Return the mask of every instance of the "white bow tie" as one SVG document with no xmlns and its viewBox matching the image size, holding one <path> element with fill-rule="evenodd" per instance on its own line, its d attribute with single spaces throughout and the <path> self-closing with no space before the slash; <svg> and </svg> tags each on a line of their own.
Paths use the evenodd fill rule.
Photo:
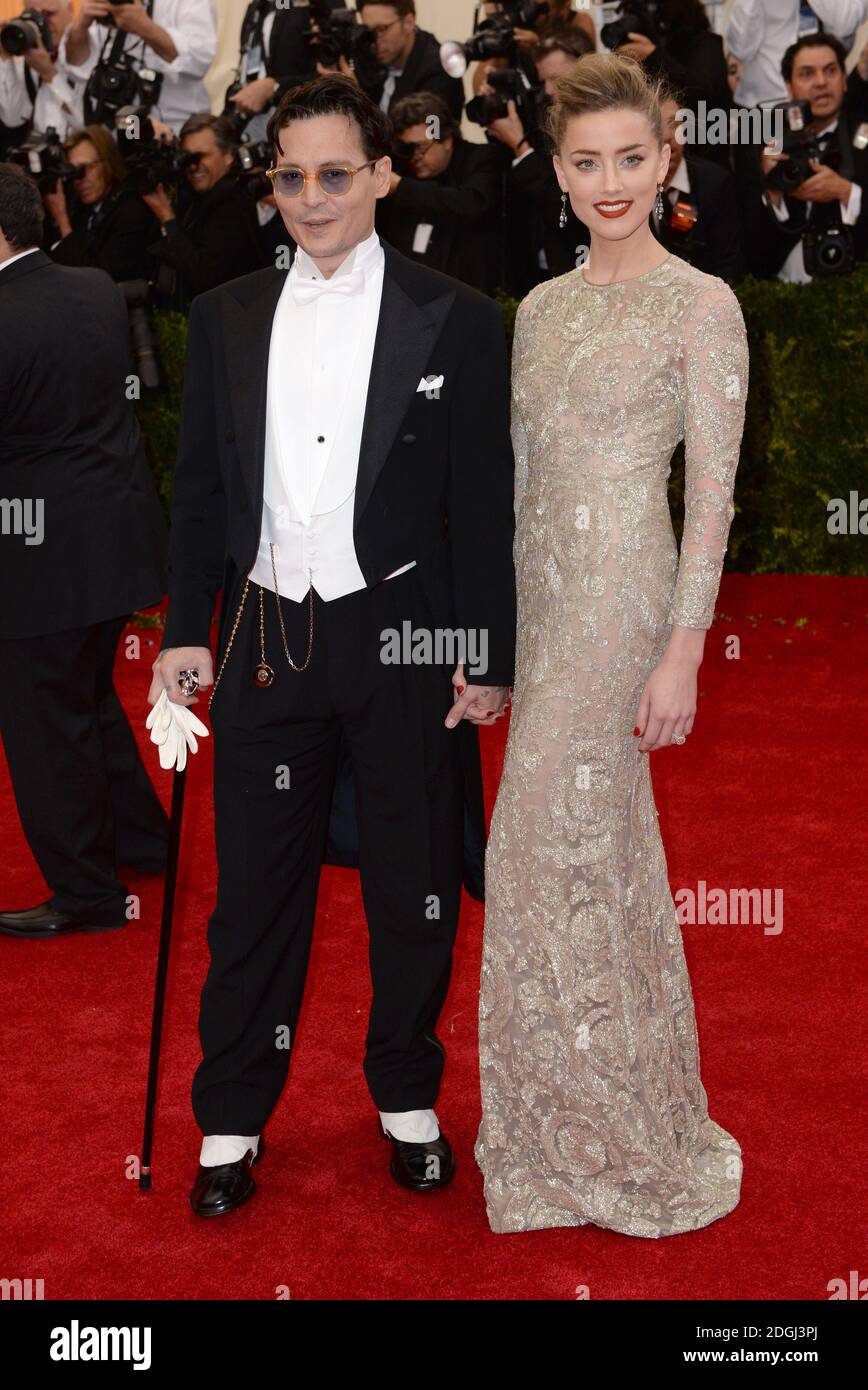
<svg viewBox="0 0 868 1390">
<path fill-rule="evenodd" d="M 291 289 L 295 302 L 300 305 L 315 301 L 320 295 L 327 294 L 350 295 L 363 293 L 365 285 L 364 267 L 357 267 L 344 274 L 334 274 L 328 279 L 324 277 L 313 279 L 303 278 L 295 268 L 295 262 L 290 271 Z"/>
</svg>

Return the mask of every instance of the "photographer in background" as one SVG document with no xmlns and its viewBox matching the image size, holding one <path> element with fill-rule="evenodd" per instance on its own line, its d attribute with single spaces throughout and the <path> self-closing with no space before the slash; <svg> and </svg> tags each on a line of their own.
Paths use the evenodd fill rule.
<svg viewBox="0 0 868 1390">
<path fill-rule="evenodd" d="M 156 873 L 164 869 L 169 826 L 112 683 L 115 652 L 131 612 L 159 603 L 165 588 L 166 528 L 128 391 L 132 368 L 127 310 L 118 287 L 100 270 L 60 267 L 40 250 L 44 213 L 36 182 L 14 165 L 0 164 L 0 493 L 26 522 L 0 535 L 0 727 L 22 828 L 52 896 L 33 908 L 2 904 L 0 932 L 24 938 L 53 939 L 70 932 L 110 930 L 127 926 L 128 887 L 118 877 L 119 865 Z"/>
<path fill-rule="evenodd" d="M 95 267 L 105 271 L 115 281 L 149 279 L 154 262 L 147 249 L 159 234 L 159 223 L 129 183 L 126 169 L 117 143 L 103 126 L 90 126 L 75 131 L 68 139 L 65 146 L 69 163 L 81 171 L 71 183 L 71 200 L 67 199 L 63 182 L 59 180 L 55 192 L 43 194 L 43 203 L 52 218 L 60 239 L 50 247 L 50 256 L 58 264 Z"/>
<path fill-rule="evenodd" d="M 651 219 L 655 236 L 668 250 L 702 271 L 730 282 L 744 274 L 737 184 L 730 171 L 698 155 L 678 139 L 679 125 L 677 114 L 684 104 L 680 95 L 672 94 L 661 103 L 664 125 L 664 140 L 669 143 L 671 154 L 662 192 L 663 214 L 660 218 L 653 209 Z"/>
<path fill-rule="evenodd" d="M 179 193 L 177 211 L 162 183 L 153 192 L 140 195 L 160 222 L 161 236 L 154 248 L 162 263 L 156 282 L 161 303 L 186 311 L 195 296 L 227 281 L 260 268 L 265 263 L 260 244 L 254 200 L 243 189 L 235 163 L 235 143 L 231 119 L 201 114 L 189 118 L 180 133 L 181 150 L 198 157 L 187 168 Z"/>
<path fill-rule="evenodd" d="M 62 140 L 70 130 L 83 124 L 83 95 L 86 78 L 74 73 L 67 57 L 67 46 L 73 14 L 72 5 L 66 0 L 37 0 L 28 7 L 37 16 L 37 20 L 7 21 L 0 27 L 0 123 L 7 128 L 3 132 L 3 150 L 17 144 L 25 137 L 28 127 L 44 133 L 52 126 Z M 3 32 L 16 51 L 12 54 L 2 42 Z"/>
<path fill-rule="evenodd" d="M 844 45 L 830 34 L 814 34 L 792 45 L 783 56 L 782 72 L 791 104 L 804 101 L 809 119 L 802 130 L 803 114 L 796 108 L 785 122 L 784 152 L 766 149 L 760 154 L 762 179 L 747 201 L 745 210 L 748 270 L 756 275 L 803 283 L 817 274 L 840 273 L 868 255 L 868 207 L 864 193 L 868 172 L 868 129 L 843 111 L 847 83 Z"/>
<path fill-rule="evenodd" d="M 375 57 L 386 70 L 385 75 L 372 82 L 361 71 L 356 74 L 360 86 L 386 113 L 390 112 L 391 104 L 401 98 L 420 91 L 432 92 L 442 98 L 455 119 L 460 120 L 464 104 L 464 91 L 462 79 L 450 76 L 444 69 L 440 57 L 440 44 L 436 36 L 416 26 L 415 0 L 392 0 L 388 3 L 368 3 L 363 0 L 358 6 L 358 13 L 364 26 L 375 33 Z"/>
<path fill-rule="evenodd" d="M 722 39 L 712 29 L 702 0 L 626 0 L 619 9 L 623 17 L 601 28 L 601 40 L 619 54 L 631 57 L 640 62 L 650 78 L 662 77 L 667 86 L 682 92 L 685 107 L 697 113 L 699 101 L 705 101 L 707 108 L 728 110 L 731 99 Z M 721 163 L 729 162 L 725 147 L 708 146 L 703 153 Z M 640 19 L 639 31 L 630 30 L 628 20 L 632 15 Z"/>
<path fill-rule="evenodd" d="M 569 26 L 547 35 L 530 53 L 541 87 L 536 99 L 537 121 L 531 129 L 526 130 L 512 98 L 507 101 L 507 115 L 491 121 L 486 127 L 487 133 L 502 143 L 512 154 L 507 175 L 507 221 L 510 228 L 525 215 L 530 216 L 530 235 L 533 264 L 528 268 L 530 277 L 527 289 L 544 279 L 566 273 L 576 267 L 579 248 L 590 246 L 589 231 L 575 216 L 567 199 L 565 206 L 554 169 L 549 139 L 542 131 L 541 123 L 545 108 L 553 99 L 558 78 L 568 73 L 585 54 L 593 51 L 593 45 L 584 31 L 576 26 Z M 490 89 L 483 83 L 480 89 L 483 93 Z"/>
<path fill-rule="evenodd" d="M 252 0 L 242 20 L 238 77 L 226 93 L 227 112 L 230 108 L 248 117 L 261 117 L 248 123 L 245 137 L 254 140 L 265 139 L 268 116 L 286 89 L 317 75 L 316 59 L 308 33 L 314 22 L 309 0 L 287 0 L 278 7 L 277 0 Z M 343 8 L 343 0 L 328 0 L 329 9 Z"/>
<path fill-rule="evenodd" d="M 430 92 L 417 92 L 394 103 L 390 110 L 395 136 L 390 193 L 376 204 L 376 230 L 400 252 L 491 295 L 501 280 L 501 175 L 498 154 L 486 144 L 468 142 L 462 138 L 458 124 L 442 99 Z"/>
<path fill-rule="evenodd" d="M 823 31 L 840 39 L 848 51 L 858 28 L 868 17 L 868 0 L 811 0 L 810 6 L 798 0 L 733 0 L 727 28 L 727 49 L 740 65 L 739 81 L 735 93 L 736 104 L 743 107 L 765 106 L 786 100 L 787 93 L 781 70 L 784 52 L 801 38 Z"/>
<path fill-rule="evenodd" d="M 95 102 L 94 85 L 100 76 L 99 69 L 111 79 L 100 83 L 101 90 L 112 91 L 116 68 L 154 71 L 159 83 L 159 94 L 153 109 L 176 134 L 188 117 L 211 106 L 203 80 L 215 56 L 217 40 L 215 17 L 211 0 L 133 0 L 112 4 L 107 0 L 82 0 L 81 10 L 71 26 L 67 42 L 67 60 L 78 77 L 89 81 L 88 94 Z M 105 121 L 105 115 L 95 113 L 95 119 Z"/>
<path fill-rule="evenodd" d="M 597 31 L 590 4 L 584 8 L 578 8 L 573 0 L 549 0 L 547 11 L 534 25 L 527 35 L 528 40 L 532 38 L 536 41 L 530 44 L 531 48 L 554 32 L 566 27 L 574 27 L 582 30 L 591 43 L 591 51 L 597 51 Z"/>
</svg>

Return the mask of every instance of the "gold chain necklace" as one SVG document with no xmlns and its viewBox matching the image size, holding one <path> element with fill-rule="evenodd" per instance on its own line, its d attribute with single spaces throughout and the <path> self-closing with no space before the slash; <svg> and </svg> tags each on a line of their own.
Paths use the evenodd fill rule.
<svg viewBox="0 0 868 1390">
<path fill-rule="evenodd" d="M 287 661 L 294 671 L 303 672 L 309 664 L 311 658 L 314 626 L 313 585 L 311 575 L 308 589 L 309 607 L 309 635 L 307 655 L 304 664 L 299 666 L 294 663 L 289 653 L 278 589 L 273 543 L 270 543 L 274 590 L 283 645 Z M 264 639 L 264 590 L 259 586 L 260 648 L 260 660 L 254 669 L 254 682 L 261 688 L 267 688 L 274 681 L 274 671 L 266 661 Z M 233 646 L 250 584 L 249 575 L 245 580 L 240 601 L 224 656 L 208 702 L 209 711 Z"/>
</svg>

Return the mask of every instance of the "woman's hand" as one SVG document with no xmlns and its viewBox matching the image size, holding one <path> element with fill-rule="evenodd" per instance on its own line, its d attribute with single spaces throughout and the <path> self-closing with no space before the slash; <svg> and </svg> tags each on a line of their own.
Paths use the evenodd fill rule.
<svg viewBox="0 0 868 1390">
<path fill-rule="evenodd" d="M 648 752 L 668 747 L 672 742 L 674 734 L 688 736 L 693 727 L 697 701 L 697 675 L 704 649 L 705 630 L 674 627 L 664 656 L 647 681 L 639 702 L 634 733 L 640 734 L 639 751 Z"/>
</svg>

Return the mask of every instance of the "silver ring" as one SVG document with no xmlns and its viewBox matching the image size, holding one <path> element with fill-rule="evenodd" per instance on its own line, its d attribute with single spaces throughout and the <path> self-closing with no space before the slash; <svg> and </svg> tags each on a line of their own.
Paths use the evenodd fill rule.
<svg viewBox="0 0 868 1390">
<path fill-rule="evenodd" d="M 192 670 L 186 669 L 179 672 L 178 685 L 183 695 L 187 697 L 192 696 L 199 688 L 198 670 Z"/>
<path fill-rule="evenodd" d="M 684 744 L 686 740 L 686 736 L 683 734 L 673 734 L 672 738 L 672 742 L 680 746 Z"/>
</svg>

